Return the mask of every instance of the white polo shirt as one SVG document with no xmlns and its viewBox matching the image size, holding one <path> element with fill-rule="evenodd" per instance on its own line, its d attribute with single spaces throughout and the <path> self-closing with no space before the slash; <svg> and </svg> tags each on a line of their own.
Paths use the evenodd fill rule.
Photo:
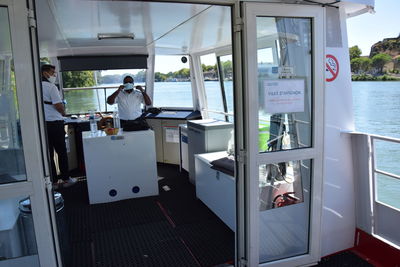
<svg viewBox="0 0 400 267">
<path fill-rule="evenodd" d="M 42 81 L 43 95 L 43 100 L 47 102 L 51 102 L 52 104 L 44 104 L 45 120 L 48 121 L 53 121 L 62 120 L 64 119 L 62 115 L 58 112 L 54 106 L 54 104 L 61 103 L 62 103 L 60 93 L 58 89 L 55 85 L 51 83 L 46 81 Z"/>
<path fill-rule="evenodd" d="M 144 99 L 142 94 L 141 92 L 137 90 L 133 90 L 130 94 L 124 91 L 121 91 L 116 98 L 115 102 L 118 103 L 118 107 L 119 115 L 120 119 L 125 120 L 134 120 L 141 116 L 142 115 L 141 104 L 144 103 Z"/>
</svg>

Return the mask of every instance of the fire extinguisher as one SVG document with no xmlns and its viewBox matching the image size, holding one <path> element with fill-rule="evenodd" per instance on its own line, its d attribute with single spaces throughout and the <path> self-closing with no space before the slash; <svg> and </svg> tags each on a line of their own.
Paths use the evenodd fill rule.
<svg viewBox="0 0 400 267">
<path fill-rule="evenodd" d="M 280 194 L 275 197 L 272 204 L 272 208 L 279 207 L 281 207 L 298 203 L 299 199 L 293 195 L 292 197 L 291 194 L 295 194 L 295 192 L 285 192 L 287 193 Z"/>
</svg>

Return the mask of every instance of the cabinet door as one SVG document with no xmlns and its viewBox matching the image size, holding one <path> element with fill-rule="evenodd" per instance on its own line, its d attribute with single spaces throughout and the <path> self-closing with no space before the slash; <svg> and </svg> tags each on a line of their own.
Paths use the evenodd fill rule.
<svg viewBox="0 0 400 267">
<path fill-rule="evenodd" d="M 235 185 L 234 178 L 221 172 L 211 169 L 211 164 L 196 156 L 195 158 L 196 174 L 196 196 L 205 204 L 229 227 L 234 231 L 236 227 L 236 208 Z"/>
<path fill-rule="evenodd" d="M 179 165 L 178 164 L 180 163 L 179 148 L 179 129 L 178 124 L 182 124 L 183 120 L 162 120 L 161 124 L 163 137 L 162 141 L 163 145 L 163 155 L 164 163 L 175 164 Z"/>
<path fill-rule="evenodd" d="M 163 139 L 162 129 L 161 124 L 161 120 L 153 119 L 147 119 L 146 121 L 153 130 L 155 134 L 156 155 L 157 162 L 164 162 L 163 147 L 162 141 Z"/>
</svg>

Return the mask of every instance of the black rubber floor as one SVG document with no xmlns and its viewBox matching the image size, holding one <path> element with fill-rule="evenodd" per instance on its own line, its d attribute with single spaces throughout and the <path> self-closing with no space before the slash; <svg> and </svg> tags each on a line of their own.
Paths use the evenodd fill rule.
<svg viewBox="0 0 400 267">
<path fill-rule="evenodd" d="M 345 251 L 334 255 L 322 258 L 319 264 L 314 266 L 331 267 L 374 267 L 371 264 L 359 257 L 350 251 Z"/>
<path fill-rule="evenodd" d="M 70 243 L 70 256 L 67 260 L 69 267 L 120 267 L 143 266 L 186 266 L 190 267 L 199 266 L 214 266 L 232 262 L 234 258 L 234 233 L 195 196 L 195 187 L 190 184 L 186 173 L 180 173 L 177 166 L 171 165 L 158 165 L 158 175 L 164 179 L 159 180 L 159 196 L 132 199 L 103 204 L 89 205 L 86 182 L 80 182 L 72 187 L 60 191 L 65 199 L 65 213 L 67 218 L 68 232 Z M 168 186 L 170 190 L 164 191 L 163 186 Z"/>
</svg>

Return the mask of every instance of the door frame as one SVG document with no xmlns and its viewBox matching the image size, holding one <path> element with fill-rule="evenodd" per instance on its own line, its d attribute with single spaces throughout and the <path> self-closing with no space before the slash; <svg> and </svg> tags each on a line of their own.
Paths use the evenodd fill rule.
<svg viewBox="0 0 400 267">
<path fill-rule="evenodd" d="M 10 31 L 15 73 L 15 78 L 17 90 L 18 108 L 20 116 L 21 133 L 26 173 L 27 180 L 19 182 L 0 185 L 0 199 L 16 197 L 30 197 L 32 209 L 32 213 L 40 266 L 47 267 L 58 266 L 57 262 L 51 217 L 51 208 L 49 210 L 48 193 L 51 186 L 48 175 L 48 168 L 46 160 L 47 154 L 43 148 L 45 148 L 44 144 L 43 133 L 40 129 L 43 122 L 42 110 L 38 109 L 38 103 L 42 103 L 39 97 L 36 77 L 38 69 L 34 66 L 39 66 L 38 57 L 34 55 L 37 51 L 33 49 L 32 42 L 32 32 L 30 32 L 29 18 L 32 14 L 25 0 L 0 0 L 0 7 L 7 7 L 10 25 Z"/>
<path fill-rule="evenodd" d="M 245 139 L 247 150 L 246 156 L 245 189 L 245 203 L 248 214 L 246 221 L 246 246 L 248 266 L 298 266 L 317 262 L 320 258 L 321 219 L 322 207 L 323 149 L 324 115 L 324 60 L 325 50 L 324 19 L 325 15 L 324 8 L 317 6 L 289 4 L 259 3 L 248 3 L 243 3 L 243 18 L 244 24 L 242 41 L 243 45 L 242 51 L 244 67 L 243 73 L 245 102 L 244 107 L 244 124 L 246 132 Z M 312 134 L 312 147 L 307 148 L 267 153 L 259 153 L 258 148 L 258 122 L 258 103 L 258 95 L 257 72 L 256 16 L 312 18 L 312 46 L 313 50 L 312 61 L 312 82 L 313 86 L 312 99 L 312 121 L 313 125 Z M 259 249 L 260 245 L 259 234 L 259 224 L 258 197 L 259 191 L 258 178 L 259 172 L 258 168 L 259 164 L 267 164 L 307 159 L 312 159 L 310 219 L 309 224 L 310 231 L 309 236 L 309 248 L 308 253 L 303 255 L 261 264 L 259 262 Z"/>
</svg>

